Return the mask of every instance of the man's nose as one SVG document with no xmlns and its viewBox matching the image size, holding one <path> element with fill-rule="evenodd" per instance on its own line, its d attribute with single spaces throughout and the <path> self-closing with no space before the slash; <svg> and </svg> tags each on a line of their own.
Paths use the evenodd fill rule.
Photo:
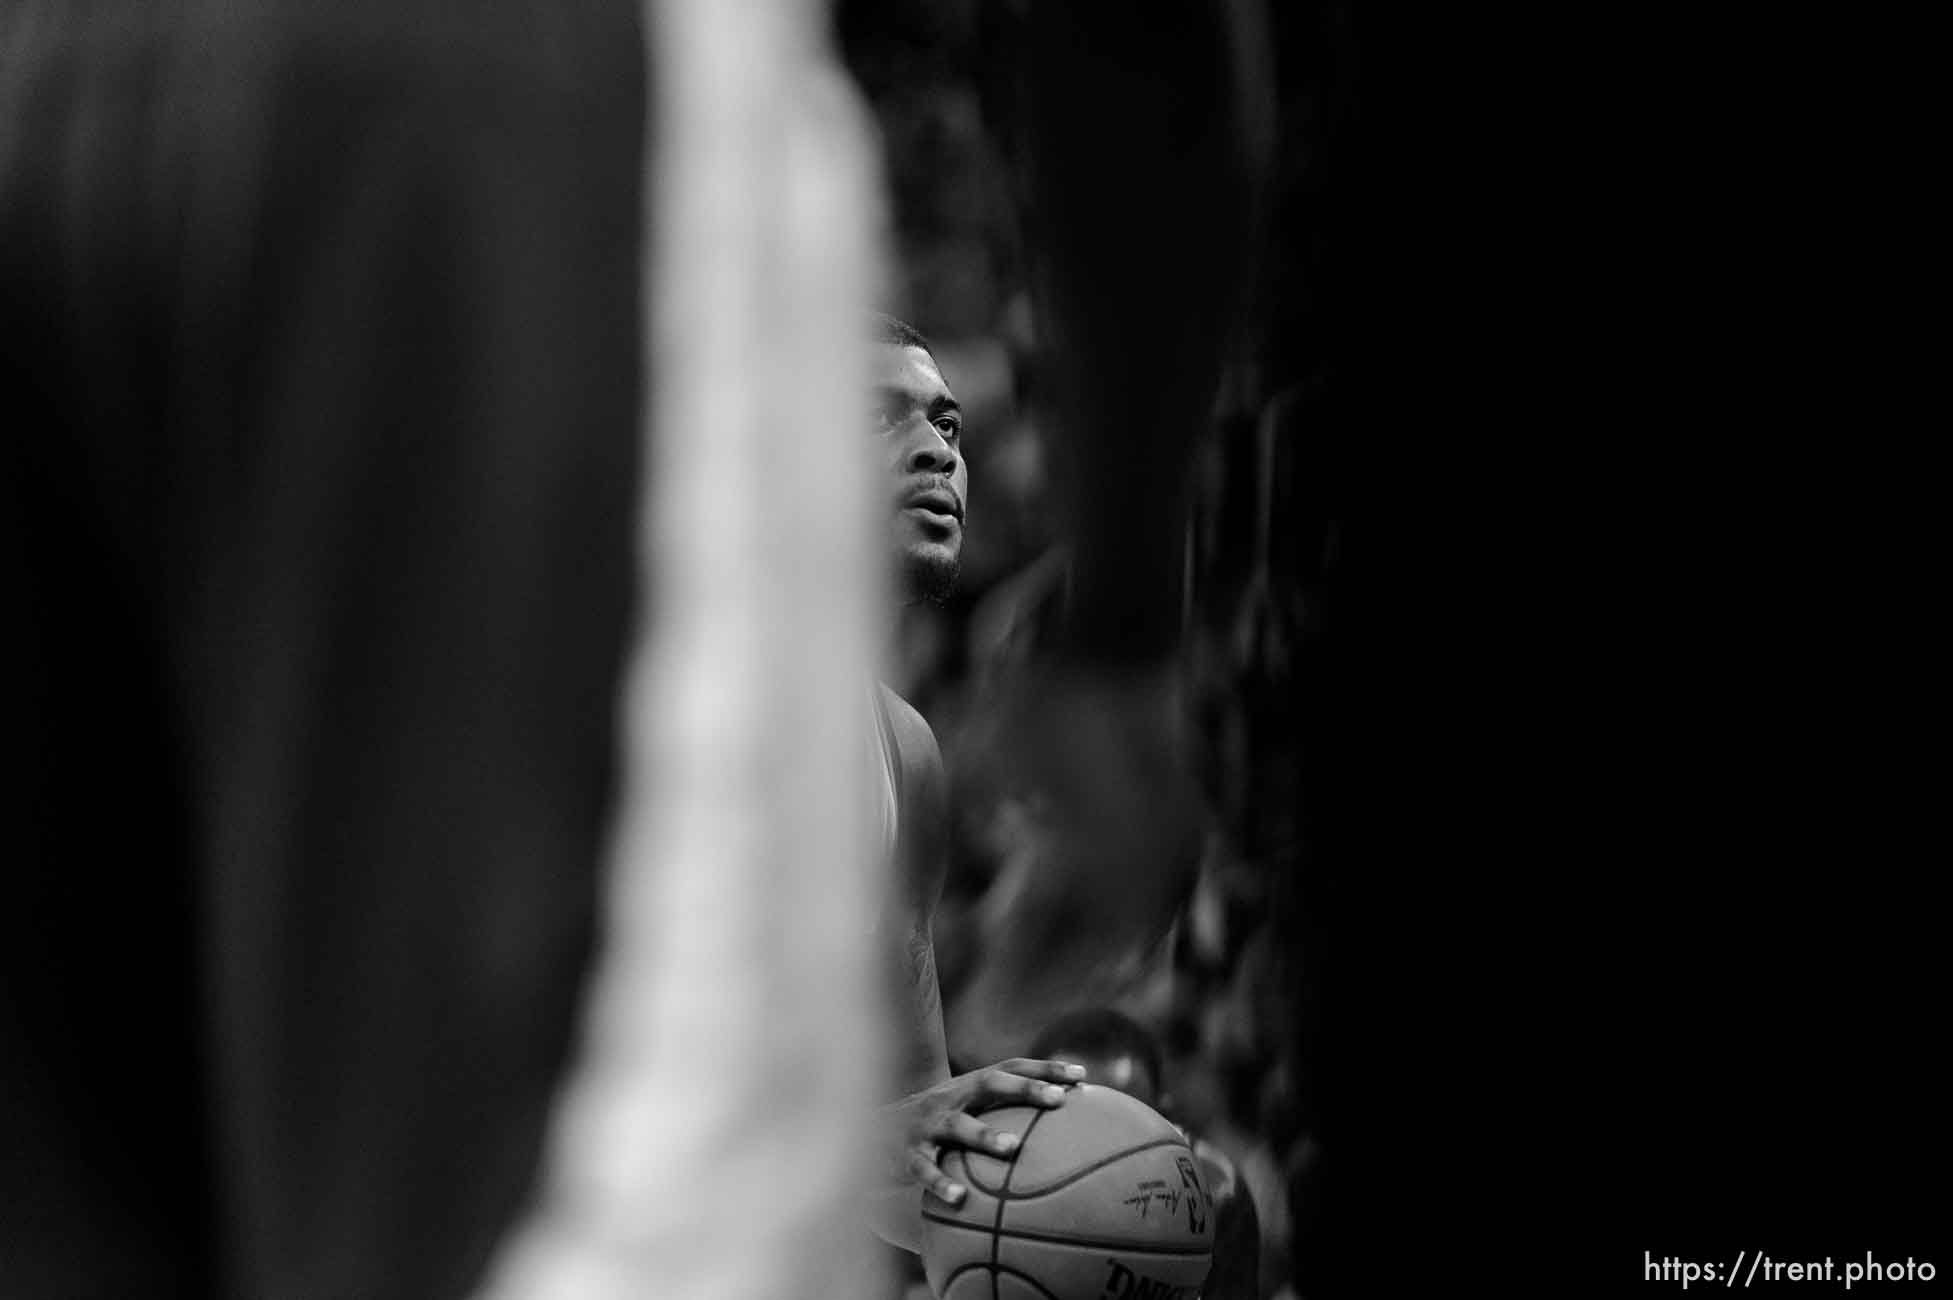
<svg viewBox="0 0 1953 1300">
<path fill-rule="evenodd" d="M 947 475 L 953 473 L 958 463 L 957 454 L 933 425 L 926 425 L 922 433 L 915 438 L 906 458 L 906 467 L 909 471 Z"/>
</svg>

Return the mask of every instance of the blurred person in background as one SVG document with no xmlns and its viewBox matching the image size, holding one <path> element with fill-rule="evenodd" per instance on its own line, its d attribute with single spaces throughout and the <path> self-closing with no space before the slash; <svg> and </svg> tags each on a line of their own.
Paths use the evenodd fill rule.
<svg viewBox="0 0 1953 1300">
<path fill-rule="evenodd" d="M 1191 461 L 1206 432 L 1244 300 L 1270 125 L 1257 3 L 1172 3 L 1136 19 L 1126 7 L 1096 1 L 1070 6 L 978 5 L 975 26 L 982 110 L 996 137 L 1022 237 L 1023 267 L 1037 355 L 1034 383 L 1056 524 L 1053 556 L 1031 572 L 1001 622 L 1036 621 L 1035 649 L 995 678 L 985 700 L 984 759 L 1036 796 L 1024 806 L 1039 830 L 1036 859 L 975 915 L 980 956 L 950 1013 L 952 1049 L 982 1058 L 1020 1049 L 1057 1010 L 1111 994 L 1122 971 L 1163 935 L 1190 888 L 1209 818 L 1195 777 L 1181 648 L 1185 534 Z M 1126 194 L 1118 221 L 1105 220 L 1105 195 Z"/>
</svg>

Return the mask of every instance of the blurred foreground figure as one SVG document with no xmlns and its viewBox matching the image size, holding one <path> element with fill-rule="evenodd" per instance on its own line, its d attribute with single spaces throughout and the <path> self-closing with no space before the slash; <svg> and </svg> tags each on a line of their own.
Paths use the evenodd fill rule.
<svg viewBox="0 0 1953 1300">
<path fill-rule="evenodd" d="M 7 643 L 16 704 L 0 944 L 0 1296 L 432 1299 L 470 1293 L 536 1184 L 552 1103 L 571 1058 L 605 879 L 604 967 L 547 1198 L 495 1275 L 523 1296 L 846 1294 L 866 1277 L 848 1250 L 859 1212 L 834 1192 L 867 1145 L 882 1076 L 870 961 L 851 937 L 876 899 L 860 802 L 860 678 L 877 600 L 864 499 L 852 469 L 863 358 L 847 318 L 872 292 L 872 174 L 861 128 L 824 57 L 817 4 L 655 5 L 652 68 L 636 4 L 321 0 L 45 3 L 0 10 L 0 355 L 8 401 L 0 549 L 21 612 Z M 641 332 L 643 273 L 654 260 L 658 293 Z"/>
</svg>

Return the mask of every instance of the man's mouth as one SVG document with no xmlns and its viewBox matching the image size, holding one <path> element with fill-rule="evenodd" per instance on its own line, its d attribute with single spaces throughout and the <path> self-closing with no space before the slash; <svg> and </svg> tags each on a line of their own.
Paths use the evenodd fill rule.
<svg viewBox="0 0 1953 1300">
<path fill-rule="evenodd" d="M 902 509 L 914 510 L 944 519 L 952 519 L 960 524 L 963 518 L 963 507 L 953 494 L 945 490 L 934 489 L 912 494 L 902 500 Z"/>
</svg>

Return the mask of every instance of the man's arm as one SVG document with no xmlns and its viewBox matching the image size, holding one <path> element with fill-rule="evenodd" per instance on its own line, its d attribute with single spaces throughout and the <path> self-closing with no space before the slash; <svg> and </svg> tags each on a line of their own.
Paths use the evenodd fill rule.
<svg viewBox="0 0 1953 1300">
<path fill-rule="evenodd" d="M 1083 1077 L 1076 1067 L 1057 1062 L 1015 1059 L 950 1077 L 931 927 L 945 872 L 947 837 L 947 790 L 939 749 L 927 724 L 911 706 L 883 686 L 883 700 L 894 738 L 900 773 L 901 822 L 895 874 L 889 894 L 891 913 L 884 922 L 901 939 L 892 945 L 894 998 L 901 1018 L 898 1099 L 884 1107 L 884 1173 L 870 1207 L 870 1224 L 883 1239 L 912 1252 L 920 1251 L 922 1191 L 955 1204 L 966 1194 L 936 1163 L 945 1147 L 977 1150 L 1006 1159 L 1014 1155 L 1016 1138 L 983 1125 L 978 1113 L 1002 1106 L 1030 1104 L 1050 1108 L 1062 1104 L 1065 1086 Z"/>
<path fill-rule="evenodd" d="M 902 936 L 894 980 L 901 1024 L 897 1042 L 900 1096 L 943 1083 L 950 1075 L 933 938 L 933 918 L 946 876 L 948 816 L 947 782 L 938 744 L 929 725 L 914 708 L 888 687 L 878 686 L 895 748 L 899 774 L 899 833 L 889 894 L 893 911 L 886 924 Z"/>
</svg>

